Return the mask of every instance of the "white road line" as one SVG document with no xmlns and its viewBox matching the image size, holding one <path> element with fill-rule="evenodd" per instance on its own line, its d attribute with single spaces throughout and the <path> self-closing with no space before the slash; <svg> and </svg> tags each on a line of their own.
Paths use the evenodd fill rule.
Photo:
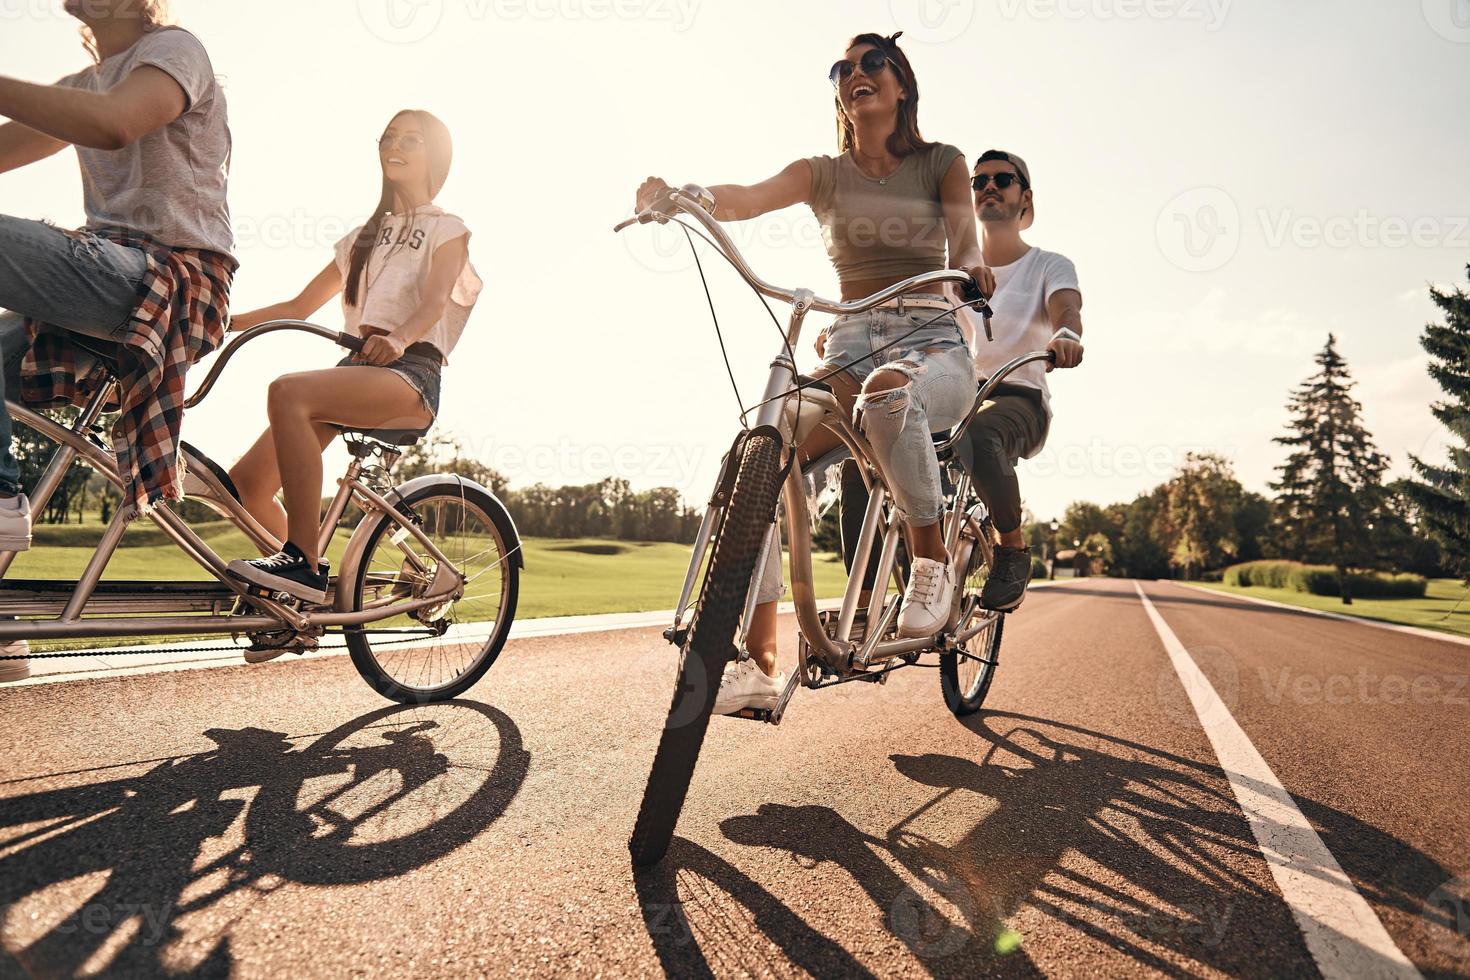
<svg viewBox="0 0 1470 980">
<path fill-rule="evenodd" d="M 1321 973 L 1329 980 L 1370 977 L 1417 978 L 1422 976 L 1393 941 L 1378 918 L 1218 696 L 1217 692 L 1148 598 L 1139 582 L 1133 584 L 1211 743 L 1271 871 L 1304 936 L 1305 942 Z"/>
</svg>

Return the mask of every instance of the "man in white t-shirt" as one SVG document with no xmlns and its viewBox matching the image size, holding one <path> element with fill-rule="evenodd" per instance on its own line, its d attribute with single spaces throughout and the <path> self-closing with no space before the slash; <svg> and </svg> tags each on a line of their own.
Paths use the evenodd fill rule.
<svg viewBox="0 0 1470 980">
<path fill-rule="evenodd" d="M 1020 235 L 1034 221 L 1034 199 L 1028 166 L 1015 154 L 990 149 L 979 157 L 973 171 L 972 188 L 985 263 L 995 274 L 996 289 L 992 299 L 991 341 L 977 322 L 972 345 L 982 382 L 1019 354 L 1042 349 L 1054 351 L 1056 368 L 1075 368 L 1083 359 L 1080 289 L 1073 263 L 1064 256 L 1028 245 Z M 1054 366 L 1035 361 L 1007 377 L 970 424 L 955 450 L 988 508 L 1000 540 L 982 596 L 982 604 L 993 610 L 1012 611 L 1022 603 L 1031 573 L 1031 555 L 1022 534 L 1021 496 L 1014 463 L 1037 454 L 1044 444 L 1051 417 L 1046 376 Z"/>
</svg>

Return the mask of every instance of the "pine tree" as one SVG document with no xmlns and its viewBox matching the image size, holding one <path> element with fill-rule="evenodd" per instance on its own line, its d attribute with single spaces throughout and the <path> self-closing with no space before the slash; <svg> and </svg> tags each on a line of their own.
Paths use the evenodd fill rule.
<svg viewBox="0 0 1470 980">
<path fill-rule="evenodd" d="M 1462 289 L 1443 291 L 1431 287 L 1429 295 L 1445 316 L 1445 324 L 1427 324 L 1420 343 L 1432 359 L 1428 371 L 1448 397 L 1432 406 L 1433 414 L 1460 443 L 1449 447 L 1449 464 L 1437 467 L 1412 456 L 1410 460 L 1420 479 L 1407 484 L 1406 491 L 1416 505 L 1424 527 L 1441 547 L 1445 565 L 1470 581 L 1470 295 Z"/>
<path fill-rule="evenodd" d="M 1288 403 L 1290 435 L 1276 437 L 1274 441 L 1293 450 L 1279 468 L 1280 480 L 1270 486 L 1279 493 L 1277 504 L 1282 547 L 1288 556 L 1307 561 L 1332 564 L 1337 568 L 1344 603 L 1352 603 L 1348 568 L 1370 564 L 1374 559 L 1369 528 L 1383 501 L 1382 478 L 1389 460 L 1378 453 L 1361 420 L 1361 405 L 1350 396 L 1354 384 L 1346 363 L 1337 351 L 1335 337 L 1330 333 L 1326 345 L 1315 359 L 1319 370 L 1292 393 Z"/>
</svg>

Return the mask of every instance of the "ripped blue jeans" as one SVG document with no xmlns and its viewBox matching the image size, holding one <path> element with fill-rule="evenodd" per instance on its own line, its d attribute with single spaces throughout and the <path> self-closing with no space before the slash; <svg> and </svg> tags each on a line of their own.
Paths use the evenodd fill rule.
<svg viewBox="0 0 1470 980">
<path fill-rule="evenodd" d="M 0 492 L 20 493 L 18 464 L 12 453 L 12 427 L 9 411 L 2 405 L 7 388 L 17 384 L 19 365 L 30 344 L 23 320 L 29 316 L 77 333 L 108 340 L 115 339 L 127 325 L 139 301 L 139 291 L 147 269 L 145 253 L 81 232 L 67 232 L 39 221 L 0 215 L 0 310 L 0 347 L 4 370 L 0 375 Z"/>
<path fill-rule="evenodd" d="M 880 369 L 899 373 L 908 379 L 908 383 L 890 390 L 859 394 L 855 408 L 855 422 L 871 444 L 898 510 L 909 525 L 922 527 L 937 523 L 944 513 L 940 471 L 931 435 L 959 424 L 972 406 L 977 390 L 976 367 L 954 316 L 934 309 L 911 309 L 902 313 L 882 307 L 861 315 L 839 317 L 828 331 L 820 375 L 842 367 L 860 385 Z M 775 601 L 783 594 L 779 549 L 773 549 L 760 573 L 759 602 Z M 870 356 L 866 356 L 896 340 L 895 345 Z"/>
</svg>

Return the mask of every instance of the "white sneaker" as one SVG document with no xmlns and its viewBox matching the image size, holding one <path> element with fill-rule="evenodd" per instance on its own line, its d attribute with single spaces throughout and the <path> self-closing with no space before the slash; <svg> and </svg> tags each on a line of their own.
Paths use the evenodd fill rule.
<svg viewBox="0 0 1470 980">
<path fill-rule="evenodd" d="M 954 587 L 953 573 L 949 563 L 927 558 L 913 559 L 909 578 L 898 619 L 899 634 L 905 638 L 921 638 L 937 634 L 947 624 Z"/>
<path fill-rule="evenodd" d="M 745 708 L 773 709 L 776 705 L 785 683 L 784 673 L 773 678 L 764 673 L 752 660 L 737 660 L 726 665 L 713 710 L 713 714 L 733 714 Z"/>
<path fill-rule="evenodd" d="M 29 658 L 20 660 L 0 660 L 0 683 L 24 680 L 31 676 L 31 666 Z M 21 656 L 29 655 L 28 641 L 22 639 L 0 644 L 0 657 Z"/>
<path fill-rule="evenodd" d="M 14 498 L 0 501 L 0 551 L 16 552 L 29 550 L 32 541 L 31 528 L 31 510 L 26 494 L 19 494 Z M 19 506 L 10 506 L 17 501 Z"/>
</svg>

